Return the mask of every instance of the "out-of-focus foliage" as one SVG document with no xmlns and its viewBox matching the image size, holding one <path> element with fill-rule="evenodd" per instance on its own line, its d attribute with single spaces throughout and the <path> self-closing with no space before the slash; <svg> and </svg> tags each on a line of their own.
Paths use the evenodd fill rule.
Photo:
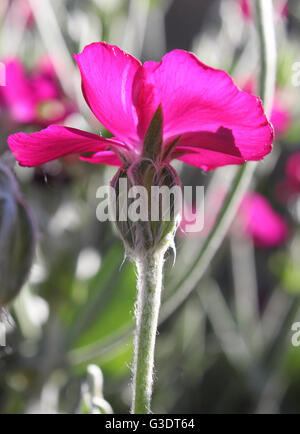
<svg viewBox="0 0 300 434">
<path fill-rule="evenodd" d="M 114 174 L 113 169 L 81 162 L 76 159 L 65 158 L 36 169 L 15 167 L 15 173 L 26 204 L 34 216 L 39 236 L 31 273 L 20 294 L 9 306 L 11 327 L 7 327 L 6 346 L 0 348 L 0 413 L 71 412 L 98 412 L 91 404 L 91 389 L 84 387 L 90 380 L 89 364 L 98 364 L 105 378 L 103 396 L 115 412 L 128 412 L 130 397 L 130 371 L 135 294 L 135 271 L 124 257 L 123 246 L 109 223 L 101 223 L 96 220 L 97 188 L 110 182 Z M 255 247 L 252 239 L 232 230 L 200 284 L 186 301 L 160 325 L 156 355 L 156 377 L 152 411 L 174 413 L 195 412 L 299 412 L 300 376 L 300 347 L 292 347 L 292 324 L 300 319 L 299 299 L 300 295 L 299 252 L 300 190 L 288 198 L 288 192 L 280 187 L 285 178 L 285 161 L 300 147 L 299 112 L 300 87 L 292 86 L 293 65 L 299 61 L 300 5 L 292 0 L 288 17 L 276 17 L 279 65 L 278 70 L 277 95 L 290 118 L 289 128 L 275 140 L 273 153 L 260 164 L 252 188 L 267 198 L 272 206 L 289 224 L 289 236 L 280 246 L 269 248 Z M 0 59 L 19 57 L 31 73 L 40 58 L 47 56 L 52 60 L 57 80 L 65 97 L 76 106 L 64 121 L 66 125 L 108 135 L 91 114 L 81 94 L 79 75 L 72 58 L 72 53 L 97 40 L 104 40 L 117 45 L 144 60 L 158 60 L 169 49 L 180 48 L 194 51 L 204 63 L 229 71 L 239 84 L 250 78 L 257 80 L 259 72 L 259 53 L 254 19 L 244 20 L 238 0 L 85 0 L 0 0 Z M 174 267 L 171 252 L 166 264 L 163 305 L 173 293 L 179 280 L 188 273 L 200 250 L 205 233 L 206 224 L 203 232 L 192 237 L 179 233 L 177 237 L 177 258 Z M 214 199 L 221 189 L 226 192 L 235 168 L 229 167 L 209 175 L 178 163 L 177 167 L 184 185 L 205 185 L 206 223 L 218 205 Z M 18 131 L 35 131 L 35 124 L 19 124 L 0 98 L 0 153 L 7 151 L 6 141 L 8 134 Z M 15 266 L 13 276 L 18 277 L 26 263 Z M 25 227 L 21 231 L 24 237 L 30 234 Z"/>
<path fill-rule="evenodd" d="M 30 270 L 32 264 L 35 244 L 35 232 L 33 220 L 19 192 L 15 178 L 8 168 L 0 162 L 0 243 L 2 252 L 0 258 L 0 280 L 1 284 L 0 297 L 0 310 L 18 294 Z"/>
</svg>

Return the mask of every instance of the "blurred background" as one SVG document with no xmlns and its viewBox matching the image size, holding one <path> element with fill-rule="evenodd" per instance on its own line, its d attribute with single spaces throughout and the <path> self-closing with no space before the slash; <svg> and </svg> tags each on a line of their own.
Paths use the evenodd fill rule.
<svg viewBox="0 0 300 434">
<path fill-rule="evenodd" d="M 165 52 L 178 48 L 193 51 L 204 63 L 228 71 L 239 86 L 248 92 L 257 93 L 260 68 L 259 48 L 253 0 L 10 0 L 0 0 L 0 79 L 15 85 L 0 86 L 0 260 L 0 305 L 6 303 L 0 317 L 6 331 L 6 345 L 0 346 L 0 413 L 75 413 L 105 411 L 92 400 L 96 395 L 101 398 L 103 391 L 94 387 L 101 374 L 91 363 L 101 368 L 104 380 L 104 396 L 116 413 L 127 413 L 130 406 L 130 367 L 132 356 L 132 334 L 135 293 L 135 275 L 133 267 L 124 257 L 123 247 L 110 223 L 101 223 L 96 220 L 97 188 L 110 182 L 116 169 L 81 162 L 76 158 L 64 158 L 35 169 L 17 166 L 6 144 L 8 134 L 20 131 L 33 132 L 52 123 L 59 123 L 109 136 L 89 110 L 81 94 L 80 78 L 72 55 L 91 42 L 104 40 L 117 45 L 144 61 L 150 59 L 159 61 Z M 180 295 L 237 168 L 229 166 L 210 173 L 179 163 L 175 164 L 184 185 L 205 185 L 205 228 L 192 236 L 184 232 L 184 223 L 176 235 L 177 257 L 174 267 L 172 253 L 167 257 L 161 321 L 156 350 L 156 375 L 153 402 L 153 413 L 291 413 L 300 411 L 300 341 L 294 337 L 300 316 L 300 107 L 300 5 L 298 1 L 273 0 L 278 50 L 277 87 L 271 118 L 276 134 L 273 152 L 259 165 L 249 193 L 245 196 L 226 238 L 202 279 L 187 298 Z"/>
</svg>

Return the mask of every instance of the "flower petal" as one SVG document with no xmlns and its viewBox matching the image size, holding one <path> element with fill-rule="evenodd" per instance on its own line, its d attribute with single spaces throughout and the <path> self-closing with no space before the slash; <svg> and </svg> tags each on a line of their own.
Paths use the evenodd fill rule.
<svg viewBox="0 0 300 434">
<path fill-rule="evenodd" d="M 113 134 L 127 143 L 136 143 L 139 141 L 137 133 L 137 117 L 135 108 L 132 99 L 133 85 L 136 73 L 141 66 L 140 62 L 132 56 L 124 52 L 117 47 L 101 42 L 103 43 L 94 43 L 85 47 L 82 53 L 73 55 L 81 71 L 83 93 L 86 100 L 91 109 L 100 122 Z"/>
<path fill-rule="evenodd" d="M 52 125 L 47 128 L 39 132 L 27 134 L 21 132 L 8 137 L 8 144 L 15 157 L 20 164 L 24 166 L 37 166 L 69 154 L 73 154 L 85 152 L 95 152 L 115 146 L 121 146 L 121 144 L 111 139 L 106 139 L 91 133 L 85 132 L 74 128 Z"/>
<path fill-rule="evenodd" d="M 112 166 L 116 166 L 120 167 L 122 166 L 122 162 L 116 154 L 112 151 L 101 151 L 95 153 L 90 156 L 86 157 L 80 156 L 80 160 L 88 162 L 94 164 L 106 164 Z"/>
<path fill-rule="evenodd" d="M 270 152 L 273 139 L 273 130 L 264 113 L 261 101 L 257 97 L 248 94 L 237 87 L 226 72 L 214 69 L 200 62 L 194 54 L 179 50 L 174 50 L 166 55 L 160 63 L 152 62 L 146 62 L 144 66 L 144 88 L 151 96 L 152 105 L 148 104 L 149 111 L 153 114 L 158 105 L 162 104 L 164 120 L 164 140 L 168 142 L 171 138 L 190 133 L 200 133 L 204 132 L 217 134 L 220 129 L 229 131 L 233 138 L 234 146 L 245 159 L 254 160 L 261 158 Z M 222 152 L 231 154 L 231 145 L 228 150 L 220 144 Z M 223 164 L 221 160 L 219 165 L 215 160 L 216 166 Z M 200 142 L 198 147 L 204 147 Z M 148 94 L 144 97 L 150 99 Z"/>
<path fill-rule="evenodd" d="M 216 133 L 206 132 L 205 131 L 185 134 L 180 138 L 172 154 L 172 158 L 177 158 L 186 163 L 203 169 L 204 170 L 210 170 L 229 164 L 242 164 L 249 160 L 260 160 L 266 154 L 266 149 L 264 148 L 257 150 L 253 154 L 253 149 L 251 146 L 240 149 L 235 145 L 235 141 L 231 130 L 220 127 Z"/>
<path fill-rule="evenodd" d="M 239 165 L 244 163 L 244 160 L 240 157 L 224 153 L 220 153 L 217 151 L 198 148 L 194 148 L 184 147 L 183 149 L 178 147 L 179 152 L 182 149 L 182 155 L 176 158 L 186 163 L 193 166 L 198 167 L 206 171 L 212 170 L 219 167 L 227 165 Z"/>
</svg>

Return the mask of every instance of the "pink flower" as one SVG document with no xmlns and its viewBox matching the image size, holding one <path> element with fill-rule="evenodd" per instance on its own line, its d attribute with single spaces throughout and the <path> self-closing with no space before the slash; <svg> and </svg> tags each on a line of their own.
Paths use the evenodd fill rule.
<svg viewBox="0 0 300 434">
<path fill-rule="evenodd" d="M 242 228 L 243 232 L 253 239 L 256 246 L 261 247 L 272 247 L 280 245 L 285 241 L 288 235 L 288 227 L 286 222 L 281 215 L 274 211 L 271 205 L 265 197 L 257 193 L 247 193 L 243 199 L 239 211 L 237 221 L 237 228 Z"/>
<path fill-rule="evenodd" d="M 240 0 L 240 5 L 242 13 L 245 19 L 248 20 L 252 18 L 252 10 L 248 0 Z"/>
<path fill-rule="evenodd" d="M 182 212 L 180 224 L 181 234 L 179 230 L 178 235 L 182 234 L 189 236 L 195 236 L 196 233 L 202 237 L 207 236 L 212 229 L 215 223 L 218 214 L 223 204 L 226 197 L 226 191 L 218 186 L 218 190 L 214 190 L 209 194 L 205 195 L 204 210 L 203 208 L 204 214 L 201 218 L 201 209 L 202 205 L 200 202 L 198 205 L 199 209 L 197 209 L 196 203 L 191 204 L 184 202 Z"/>
<path fill-rule="evenodd" d="M 284 179 L 279 182 L 276 189 L 276 193 L 278 200 L 285 204 L 292 202 L 299 196 L 300 190 L 300 150 L 290 155 L 287 160 L 285 166 L 285 175 Z"/>
<path fill-rule="evenodd" d="M 284 136 L 287 132 L 290 126 L 291 122 L 291 117 L 289 113 L 288 108 L 283 104 L 282 99 L 280 95 L 280 91 L 277 89 L 275 96 L 271 113 L 270 120 L 274 128 L 275 133 L 275 137 L 280 137 Z M 250 77 L 243 83 L 242 88 L 245 92 L 252 94 L 256 94 L 256 84 L 254 78 Z"/>
<path fill-rule="evenodd" d="M 110 140 L 97 135 L 66 127 L 52 125 L 43 131 L 31 134 L 18 133 L 8 137 L 8 143 L 19 164 L 27 166 L 36 166 L 68 154 L 92 152 L 90 156 L 80 156 L 83 160 L 98 164 L 128 166 L 139 159 L 142 155 L 144 139 L 150 123 L 160 106 L 163 117 L 163 138 L 162 155 L 156 157 L 167 164 L 174 158 L 206 170 L 229 164 L 241 164 L 249 160 L 260 160 L 270 152 L 273 139 L 273 130 L 264 113 L 261 101 L 256 97 L 238 89 L 227 73 L 212 68 L 200 62 L 194 54 L 180 50 L 175 50 L 165 55 L 160 63 L 150 61 L 142 65 L 138 60 L 114 46 L 104 43 L 95 43 L 86 47 L 83 52 L 74 56 L 81 72 L 83 93 L 90 108 L 98 119 L 113 135 Z"/>
<path fill-rule="evenodd" d="M 18 7 L 17 9 L 21 17 L 25 20 L 27 29 L 31 29 L 33 28 L 35 24 L 35 20 L 33 12 L 28 0 L 18 0 Z"/>
<path fill-rule="evenodd" d="M 177 233 L 180 235 L 184 233 L 185 234 L 195 236 L 193 235 L 197 234 L 199 235 L 202 231 L 202 230 L 207 228 L 203 225 L 199 225 L 201 227 L 197 227 L 198 225 L 196 225 L 197 219 L 196 220 L 197 214 L 197 210 L 194 204 L 191 208 L 191 206 L 184 203 L 183 206 L 181 218 L 180 222 L 179 227 L 182 230 Z M 187 229 L 189 225 L 193 225 L 195 226 L 193 231 L 189 232 Z"/>
<path fill-rule="evenodd" d="M 249 21 L 248 20 L 252 19 L 255 0 L 238 0 L 239 2 L 242 14 L 245 20 Z M 278 16 L 281 17 L 285 18 L 287 17 L 289 12 L 288 1 L 286 0 L 275 0 L 274 5 Z"/>
<path fill-rule="evenodd" d="M 239 208 L 237 215 L 231 228 L 231 232 L 239 236 L 251 238 L 257 247 L 274 247 L 283 243 L 286 239 L 288 235 L 288 227 L 286 222 L 283 217 L 274 210 L 269 202 L 265 197 L 258 193 L 247 193 L 244 197 Z M 211 203 L 205 204 L 206 212 L 203 228 L 202 225 L 197 233 L 197 226 L 193 227 L 193 232 L 186 232 L 187 225 L 194 224 L 197 220 L 195 214 L 196 210 L 185 206 L 180 226 L 181 230 L 189 236 L 195 236 L 203 237 L 207 235 L 210 231 L 215 222 L 218 213 L 226 196 L 224 191 L 218 190 L 211 199 Z"/>
<path fill-rule="evenodd" d="M 25 124 L 33 124 L 43 127 L 55 122 L 61 122 L 75 109 L 74 104 L 67 99 L 63 94 L 52 66 L 49 59 L 43 59 L 29 75 L 20 60 L 16 58 L 11 58 L 4 61 L 6 68 L 6 86 L 0 87 L 1 105 L 3 110 L 8 113 L 11 120 L 16 123 Z"/>
<path fill-rule="evenodd" d="M 286 178 L 287 178 L 292 185 L 300 191 L 300 152 L 298 151 L 299 152 L 295 152 L 291 155 L 289 157 L 286 162 L 285 171 Z"/>
<path fill-rule="evenodd" d="M 1 0 L 0 15 L 4 14 L 9 12 L 10 16 L 10 22 L 15 26 L 23 26 L 25 23 L 26 29 L 31 30 L 35 24 L 35 20 L 33 12 L 28 0 Z"/>
</svg>

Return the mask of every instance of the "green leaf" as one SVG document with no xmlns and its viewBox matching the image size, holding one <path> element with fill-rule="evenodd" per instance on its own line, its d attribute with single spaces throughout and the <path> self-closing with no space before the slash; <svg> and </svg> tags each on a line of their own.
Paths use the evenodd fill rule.
<svg viewBox="0 0 300 434">
<path fill-rule="evenodd" d="M 162 155 L 163 133 L 163 116 L 161 104 L 160 104 L 154 114 L 151 121 L 145 136 L 144 142 L 143 153 L 143 158 L 149 158 L 154 161 L 161 159 Z"/>
</svg>

